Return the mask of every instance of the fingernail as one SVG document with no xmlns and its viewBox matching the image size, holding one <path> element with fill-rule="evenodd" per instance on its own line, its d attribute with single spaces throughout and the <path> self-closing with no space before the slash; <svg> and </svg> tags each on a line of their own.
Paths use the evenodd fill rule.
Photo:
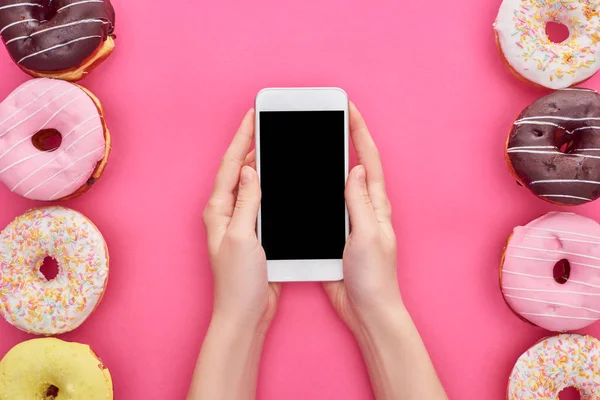
<svg viewBox="0 0 600 400">
<path fill-rule="evenodd" d="M 252 174 L 248 166 L 247 168 L 246 166 L 242 168 L 240 180 L 240 184 L 242 185 L 246 185 L 252 182 L 253 178 Z"/>
<path fill-rule="evenodd" d="M 360 165 L 358 166 L 357 167 L 356 174 L 355 176 L 358 181 L 363 181 L 365 178 L 365 171 L 364 166 Z"/>
</svg>

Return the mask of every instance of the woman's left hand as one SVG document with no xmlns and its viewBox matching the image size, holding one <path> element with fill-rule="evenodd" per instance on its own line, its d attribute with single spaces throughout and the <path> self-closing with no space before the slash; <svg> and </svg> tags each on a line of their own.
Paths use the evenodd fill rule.
<svg viewBox="0 0 600 400">
<path fill-rule="evenodd" d="M 246 324 L 256 324 L 256 328 L 266 329 L 275 315 L 281 285 L 268 283 L 266 259 L 264 251 L 258 240 L 256 232 L 256 224 L 261 198 L 261 189 L 257 173 L 254 168 L 254 151 L 249 153 L 254 137 L 254 110 L 249 110 L 245 116 L 230 146 L 224 156 L 215 180 L 213 192 L 204 211 L 203 217 L 207 232 L 208 246 L 214 281 L 214 317 L 240 321 Z"/>
<path fill-rule="evenodd" d="M 280 285 L 268 284 L 265 252 L 258 240 L 255 228 L 261 197 L 261 191 L 258 176 L 254 168 L 254 152 L 249 152 L 254 138 L 254 110 L 249 110 L 223 159 L 215 180 L 214 188 L 203 215 L 207 233 L 208 247 L 214 282 L 214 309 L 212 319 L 201 350 L 187 400 L 254 399 L 260 358 L 265 335 L 276 311 L 280 289 Z"/>
</svg>

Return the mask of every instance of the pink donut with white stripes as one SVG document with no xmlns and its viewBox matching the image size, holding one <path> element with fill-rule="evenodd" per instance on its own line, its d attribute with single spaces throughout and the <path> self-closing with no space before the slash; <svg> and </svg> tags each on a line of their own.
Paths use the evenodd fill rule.
<svg viewBox="0 0 600 400">
<path fill-rule="evenodd" d="M 563 332 L 581 329 L 600 319 L 600 224 L 593 220 L 573 213 L 559 212 L 551 212 L 525 225 L 515 228 L 507 243 L 502 259 L 500 273 L 500 284 L 505 301 L 514 312 L 533 324 L 551 331 Z"/>
<path fill-rule="evenodd" d="M 65 81 L 43 78 L 27 81 L 11 93 L 0 105 L 0 180 L 13 192 L 30 199 L 46 201 L 64 200 L 78 196 L 88 190 L 101 175 L 105 167 L 110 149 L 110 136 L 105 124 L 100 103 L 95 96 L 82 87 Z"/>
</svg>

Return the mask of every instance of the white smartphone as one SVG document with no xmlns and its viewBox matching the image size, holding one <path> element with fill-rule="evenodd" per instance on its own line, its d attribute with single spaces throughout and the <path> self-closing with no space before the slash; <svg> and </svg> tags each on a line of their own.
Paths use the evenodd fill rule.
<svg viewBox="0 0 600 400">
<path fill-rule="evenodd" d="M 349 230 L 349 221 L 344 196 L 344 190 L 348 172 L 348 97 L 341 88 L 268 88 L 260 91 L 256 97 L 256 119 L 256 162 L 262 190 L 262 199 L 257 224 L 258 236 L 266 253 L 269 281 L 333 281 L 343 279 L 342 256 Z"/>
</svg>

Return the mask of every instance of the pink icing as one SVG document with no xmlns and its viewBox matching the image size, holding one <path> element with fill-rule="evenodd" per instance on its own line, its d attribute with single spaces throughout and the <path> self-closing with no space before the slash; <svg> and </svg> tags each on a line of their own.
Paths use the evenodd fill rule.
<svg viewBox="0 0 600 400">
<path fill-rule="evenodd" d="M 83 186 L 92 174 L 98 162 L 105 156 L 105 139 L 100 116 L 94 103 L 84 91 L 75 85 L 65 81 L 42 78 L 27 81 L 12 92 L 0 105 L 0 180 L 12 191 L 20 195 L 31 199 L 48 201 L 67 196 Z M 53 151 L 41 151 L 34 146 L 31 137 L 41 129 L 55 129 L 62 134 L 62 142 L 59 148 Z"/>
<path fill-rule="evenodd" d="M 507 302 L 513 310 L 536 325 L 549 330 L 562 332 L 580 329 L 587 326 L 600 319 L 600 224 L 593 220 L 573 213 L 551 212 L 531 222 L 524 227 L 516 227 L 508 243 L 502 268 L 502 292 Z M 564 258 L 570 262 L 570 275 L 567 281 L 561 285 L 554 278 L 553 271 L 555 264 Z"/>
</svg>

